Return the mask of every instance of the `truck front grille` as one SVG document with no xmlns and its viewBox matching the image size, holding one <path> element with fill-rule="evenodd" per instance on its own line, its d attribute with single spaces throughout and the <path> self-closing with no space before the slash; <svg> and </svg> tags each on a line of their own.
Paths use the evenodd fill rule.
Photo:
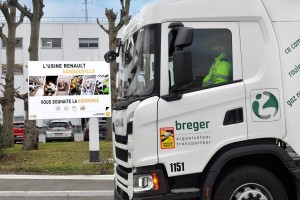
<svg viewBox="0 0 300 200">
<path fill-rule="evenodd" d="M 129 198 L 128 194 L 119 187 L 117 185 L 117 192 L 123 200 L 129 200 Z"/>
<path fill-rule="evenodd" d="M 131 135 L 133 131 L 133 122 L 128 122 L 130 123 L 127 123 L 126 135 L 124 136 L 122 136 L 115 134 L 115 139 L 117 143 L 123 144 L 127 145 L 128 143 L 128 135 Z M 115 133 L 115 127 L 113 123 L 113 130 Z"/>
<path fill-rule="evenodd" d="M 128 162 L 128 150 L 124 150 L 117 147 L 115 149 L 116 157 L 121 160 L 125 162 Z"/>
<path fill-rule="evenodd" d="M 133 122 L 129 122 L 128 124 L 127 122 L 127 130 L 126 131 L 127 135 L 132 134 L 133 130 Z"/>
<path fill-rule="evenodd" d="M 126 180 L 128 180 L 128 174 L 132 172 L 132 169 L 123 167 L 121 166 L 117 166 L 116 169 L 116 173 L 120 176 Z"/>
<path fill-rule="evenodd" d="M 128 142 L 128 136 L 126 135 L 127 136 L 123 136 L 117 135 L 115 133 L 115 139 L 117 143 L 125 144 L 125 146 Z"/>
</svg>

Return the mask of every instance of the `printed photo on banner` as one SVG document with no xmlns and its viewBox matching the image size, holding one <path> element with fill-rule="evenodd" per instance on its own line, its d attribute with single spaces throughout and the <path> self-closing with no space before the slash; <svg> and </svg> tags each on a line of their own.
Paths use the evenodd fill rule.
<svg viewBox="0 0 300 200">
<path fill-rule="evenodd" d="M 100 95 L 104 94 L 108 95 L 109 93 L 109 77 L 106 73 L 106 75 L 97 75 L 96 82 L 96 86 L 95 95 Z"/>
<path fill-rule="evenodd" d="M 85 75 L 84 78 L 82 90 L 82 95 L 93 95 L 94 93 L 96 81 L 96 75 Z"/>
<path fill-rule="evenodd" d="M 43 91 L 44 93 L 43 87 L 45 79 L 45 76 L 30 76 L 28 80 L 29 84 L 28 88 L 28 92 L 29 96 L 43 96 Z"/>
<path fill-rule="evenodd" d="M 56 96 L 57 84 L 57 82 L 58 76 L 46 76 L 46 79 L 44 85 L 44 96 Z"/>
<path fill-rule="evenodd" d="M 71 82 L 70 86 L 69 95 L 81 95 L 81 94 L 83 79 L 84 76 L 82 75 L 72 75 L 70 81 Z"/>
<path fill-rule="evenodd" d="M 68 96 L 68 93 L 70 85 L 70 76 L 60 76 L 58 77 L 57 86 L 57 90 L 56 95 L 59 96 Z"/>
</svg>

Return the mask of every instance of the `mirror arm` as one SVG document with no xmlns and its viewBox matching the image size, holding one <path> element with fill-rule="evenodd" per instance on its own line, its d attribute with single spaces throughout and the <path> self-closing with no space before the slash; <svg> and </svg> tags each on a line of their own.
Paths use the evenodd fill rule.
<svg viewBox="0 0 300 200">
<path fill-rule="evenodd" d="M 116 57 L 119 57 L 120 53 L 120 49 L 122 45 L 122 44 L 121 40 L 118 45 L 118 52 L 116 53 Z"/>
</svg>

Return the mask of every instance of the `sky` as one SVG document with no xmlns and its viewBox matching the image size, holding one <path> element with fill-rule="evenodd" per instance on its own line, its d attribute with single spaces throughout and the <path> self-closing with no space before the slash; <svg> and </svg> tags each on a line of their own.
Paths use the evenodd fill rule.
<svg viewBox="0 0 300 200">
<path fill-rule="evenodd" d="M 44 0 L 45 7 L 44 8 L 44 17 L 81 17 L 85 18 L 85 0 Z M 119 13 L 121 7 L 120 0 L 87 0 L 88 16 L 89 17 L 96 18 L 94 17 L 100 18 L 102 17 L 106 19 L 105 14 L 105 8 L 112 8 Z M 130 14 L 134 16 L 139 12 L 144 5 L 155 0 L 131 0 Z M 30 8 L 32 0 L 18 0 L 22 5 L 26 4 Z"/>
</svg>

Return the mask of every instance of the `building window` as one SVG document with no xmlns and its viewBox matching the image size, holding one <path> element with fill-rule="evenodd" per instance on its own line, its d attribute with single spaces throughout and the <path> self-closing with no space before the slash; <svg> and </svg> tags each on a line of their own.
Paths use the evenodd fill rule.
<svg viewBox="0 0 300 200">
<path fill-rule="evenodd" d="M 23 39 L 21 38 L 15 38 L 15 47 L 18 48 L 22 48 Z M 6 46 L 6 41 L 2 39 L 2 47 L 5 48 L 6 48 L 7 44 Z"/>
<path fill-rule="evenodd" d="M 42 48 L 61 48 L 61 38 L 43 38 L 41 39 L 42 41 Z"/>
<path fill-rule="evenodd" d="M 14 117 L 14 122 L 24 122 L 24 117 L 22 116 L 18 116 Z"/>
<path fill-rule="evenodd" d="M 79 38 L 79 48 L 97 48 L 98 46 L 98 38 Z"/>
<path fill-rule="evenodd" d="M 17 75 L 23 75 L 23 65 L 21 64 L 15 64 L 14 74 Z M 7 69 L 7 64 L 2 64 L 2 75 L 6 75 Z"/>
</svg>

